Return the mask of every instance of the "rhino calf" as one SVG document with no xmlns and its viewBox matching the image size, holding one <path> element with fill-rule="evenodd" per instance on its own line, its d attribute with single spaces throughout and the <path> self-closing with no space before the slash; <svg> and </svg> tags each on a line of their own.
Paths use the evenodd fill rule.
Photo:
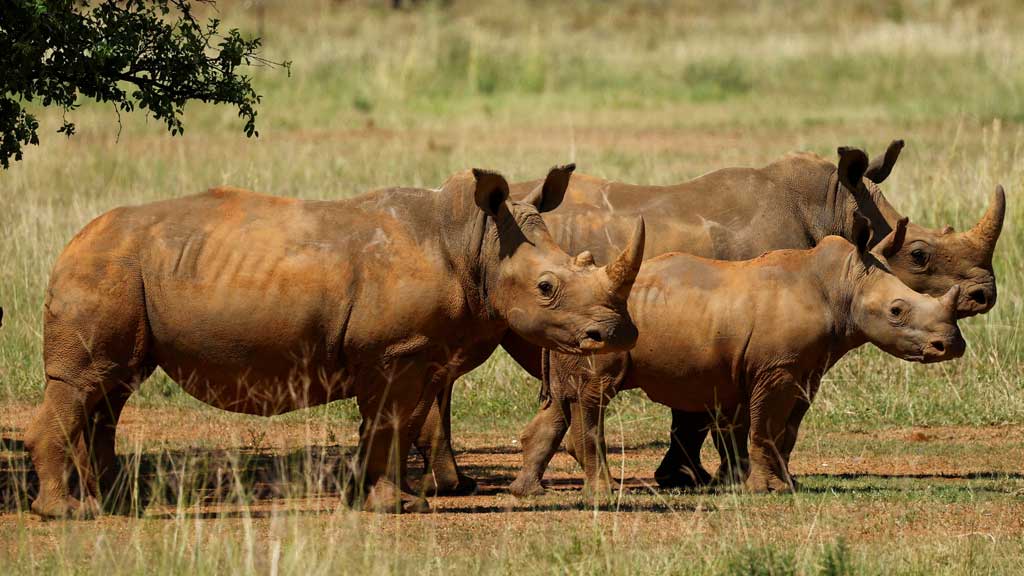
<svg viewBox="0 0 1024 576">
<path fill-rule="evenodd" d="M 787 491 L 793 487 L 787 466 L 798 432 L 797 406 L 811 402 L 823 375 L 846 353 L 868 342 L 895 356 L 909 361 L 935 362 L 961 357 L 966 347 L 956 323 L 957 285 L 939 299 L 912 291 L 887 269 L 886 258 L 899 252 L 907 229 L 907 220 L 902 218 L 886 237 L 869 250 L 870 226 L 858 217 L 857 245 L 837 236 L 826 237 L 812 250 L 777 250 L 750 261 L 728 262 L 675 253 L 644 262 L 629 300 L 629 311 L 641 334 L 635 348 L 627 353 L 575 358 L 554 352 L 546 353 L 545 379 L 549 398 L 522 435 L 524 463 L 510 490 L 518 496 L 542 493 L 541 479 L 545 468 L 571 424 L 572 434 L 566 443 L 584 469 L 588 489 L 599 491 L 610 487 L 603 437 L 603 407 L 618 391 L 640 387 L 653 401 L 691 412 L 712 412 L 749 433 L 749 473 L 745 485 L 752 492 Z M 737 452 L 745 459 L 746 439 L 742 433 Z"/>
<path fill-rule="evenodd" d="M 425 510 L 427 502 L 412 492 L 403 480 L 411 430 L 419 430 L 430 400 L 451 381 L 485 361 L 509 328 L 537 345 L 572 354 L 619 351 L 632 347 L 638 335 L 626 312 L 626 299 L 643 255 L 643 223 L 640 219 L 631 244 L 604 269 L 569 257 L 551 237 L 540 215 L 561 203 L 573 166 L 553 169 L 537 193 L 521 201 L 510 201 L 507 180 L 495 173 L 475 169 L 451 176 L 439 190 L 391 188 L 336 202 L 305 202 L 224 188 L 191 197 L 114 210 L 92 221 L 72 240 L 55 263 L 47 291 L 44 312 L 45 396 L 24 438 L 41 483 L 31 509 L 44 516 L 90 515 L 99 511 L 102 493 L 115 478 L 114 436 L 119 416 L 128 398 L 158 365 L 195 398 L 225 410 L 267 416 L 355 396 L 362 416 L 356 491 L 367 509 L 394 511 Z M 72 463 L 80 476 L 83 499 L 71 497 L 67 485 Z"/>
</svg>

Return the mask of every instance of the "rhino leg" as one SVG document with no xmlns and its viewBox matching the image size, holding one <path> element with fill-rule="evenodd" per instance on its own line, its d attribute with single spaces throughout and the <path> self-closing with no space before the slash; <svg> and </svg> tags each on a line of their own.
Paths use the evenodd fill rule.
<svg viewBox="0 0 1024 576">
<path fill-rule="evenodd" d="M 99 511 L 90 503 L 86 505 L 69 493 L 68 480 L 72 472 L 69 450 L 76 443 L 84 425 L 86 408 L 84 395 L 74 386 L 59 380 L 49 379 L 44 394 L 44 399 L 26 433 L 25 443 L 39 478 L 39 493 L 30 506 L 35 513 L 45 517 L 59 518 L 73 516 L 88 517 Z M 84 461 L 75 464 L 85 465 Z"/>
<path fill-rule="evenodd" d="M 748 415 L 746 410 L 740 410 L 735 419 L 720 418 L 712 435 L 714 443 L 720 458 L 720 465 L 713 477 L 712 483 L 720 485 L 726 485 L 744 482 L 749 474 L 749 457 L 748 446 L 749 424 L 747 420 Z"/>
<path fill-rule="evenodd" d="M 40 484 L 39 494 L 32 504 L 32 511 L 46 517 L 86 517 L 98 513 L 99 477 L 107 472 L 109 465 L 98 475 L 92 468 L 93 458 L 88 457 L 95 445 L 96 437 L 83 440 L 81 435 L 105 398 L 126 386 L 139 382 L 148 375 L 150 342 L 141 277 L 136 266 L 129 263 L 108 261 L 110 249 L 78 252 L 70 248 L 71 258 L 62 257 L 55 266 L 44 311 L 44 361 L 47 380 L 43 401 L 26 432 L 25 443 L 37 472 Z M 99 438 L 104 447 L 98 451 L 104 461 L 109 461 L 113 453 L 112 440 L 116 419 L 103 425 Z M 75 499 L 69 492 L 68 479 L 76 468 L 83 483 L 83 500 Z M 85 248 L 89 239 L 79 240 Z"/>
<path fill-rule="evenodd" d="M 541 482 L 545 471 L 571 424 L 571 409 L 569 401 L 554 397 L 542 407 L 528 425 L 520 438 L 523 454 L 523 465 L 509 489 L 512 494 L 519 497 L 540 495 L 546 492 Z"/>
<path fill-rule="evenodd" d="M 80 482 L 83 492 L 100 502 L 105 509 L 119 509 L 126 500 L 118 497 L 115 488 L 118 482 L 118 473 L 115 446 L 116 427 L 122 410 L 134 390 L 132 386 L 122 385 L 109 392 L 96 405 L 90 417 L 86 419 L 83 431 L 77 443 L 75 461 L 88 462 L 87 466 L 80 467 Z"/>
<path fill-rule="evenodd" d="M 363 509 L 367 511 L 400 513 L 405 512 L 425 512 L 430 509 L 425 499 L 412 492 L 406 481 L 407 457 L 412 444 L 412 430 L 419 430 L 432 395 L 436 395 L 437 390 L 428 390 L 430 378 L 425 378 L 421 370 L 398 371 L 392 382 L 378 382 L 357 396 L 361 416 L 359 454 L 358 458 L 361 475 L 354 484 L 359 493 L 352 496 L 362 497 Z"/>
<path fill-rule="evenodd" d="M 451 442 L 451 401 L 454 385 L 448 383 L 432 402 L 423 424 L 416 437 L 415 446 L 423 459 L 424 471 L 419 487 L 419 493 L 435 495 L 461 495 L 474 493 L 477 486 L 476 480 L 462 473 L 458 467 Z"/>
<path fill-rule="evenodd" d="M 711 476 L 702 465 L 700 452 L 713 419 L 707 412 L 689 412 L 672 410 L 672 426 L 670 436 L 670 446 L 661 463 L 655 472 L 655 481 L 663 488 L 692 488 L 710 483 Z"/>
<path fill-rule="evenodd" d="M 577 401 L 571 404 L 573 440 L 576 450 L 576 457 L 583 467 L 585 477 L 584 492 L 596 497 L 608 495 L 618 488 L 617 483 L 612 479 L 607 459 L 604 424 L 605 406 L 601 404 Z"/>
<path fill-rule="evenodd" d="M 816 386 L 805 396 L 799 396 L 787 422 L 786 433 L 780 449 L 788 473 L 791 455 L 796 443 L 800 426 L 804 417 L 807 413 L 809 409 L 817 388 Z M 796 488 L 797 484 L 790 474 L 790 481 Z"/>
<path fill-rule="evenodd" d="M 745 484 L 748 490 L 755 493 L 780 492 L 791 492 L 795 489 L 789 476 L 785 458 L 782 452 L 785 446 L 790 417 L 799 400 L 801 388 L 794 377 L 787 372 L 768 375 L 754 383 L 750 411 L 750 472 Z"/>
</svg>

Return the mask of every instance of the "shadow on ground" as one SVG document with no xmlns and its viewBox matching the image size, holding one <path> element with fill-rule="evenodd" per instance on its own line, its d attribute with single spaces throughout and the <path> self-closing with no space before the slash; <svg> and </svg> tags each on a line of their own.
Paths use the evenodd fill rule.
<svg viewBox="0 0 1024 576">
<path fill-rule="evenodd" d="M 272 453 L 245 448 L 164 450 L 118 456 L 120 475 L 107 504 L 111 511 L 139 513 L 152 505 L 184 506 L 246 503 L 250 505 L 288 499 L 337 496 L 340 504 L 352 482 L 352 465 L 355 448 L 351 446 L 308 446 L 283 453 Z M 968 481 L 979 480 L 1024 480 L 1024 474 L 982 471 L 959 474 L 894 474 L 846 473 L 801 475 L 801 492 L 810 494 L 847 493 L 893 493 L 907 490 L 907 484 L 875 484 L 876 480 Z M 6 431 L 0 439 L 0 513 L 25 511 L 38 490 L 38 480 L 20 438 Z M 603 502 L 596 505 L 581 497 L 572 497 L 563 502 L 525 500 L 506 505 L 494 504 L 459 506 L 456 498 L 443 507 L 443 513 L 482 514 L 514 511 L 629 510 L 679 512 L 680 504 Z M 463 468 L 466 473 L 481 480 L 475 496 L 496 496 L 505 494 L 516 470 L 515 464 L 469 462 Z M 580 478 L 554 478 L 545 482 L 553 495 L 573 496 L 581 494 L 583 483 Z M 624 478 L 624 493 L 632 495 L 656 493 L 681 494 L 679 490 L 659 490 L 650 479 Z M 507 455 L 513 453 L 506 447 L 475 447 L 464 454 Z M 421 458 L 413 453 L 409 462 L 411 481 L 418 480 Z M 222 517 L 237 513 L 232 511 L 189 512 L 195 517 Z M 999 487 L 973 484 L 964 489 L 1002 491 Z M 294 510 L 287 513 L 304 514 L 326 513 L 330 510 Z M 77 492 L 77 479 L 73 474 L 70 482 L 73 492 Z M 694 493 L 713 494 L 714 490 L 702 489 Z M 251 517 L 265 511 L 245 511 Z"/>
</svg>

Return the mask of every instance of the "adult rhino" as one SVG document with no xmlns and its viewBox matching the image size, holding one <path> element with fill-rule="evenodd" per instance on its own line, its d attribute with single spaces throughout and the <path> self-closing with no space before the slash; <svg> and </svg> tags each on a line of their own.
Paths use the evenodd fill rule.
<svg viewBox="0 0 1024 576">
<path fill-rule="evenodd" d="M 426 501 L 411 492 L 404 481 L 409 425 L 418 430 L 431 400 L 454 379 L 485 361 L 510 328 L 533 344 L 576 354 L 630 349 L 637 337 L 624 303 L 642 259 L 644 222 L 640 221 L 628 246 L 606 269 L 572 259 L 557 246 L 539 215 L 560 205 L 573 165 L 553 169 L 535 192 L 520 201 L 510 201 L 507 180 L 495 173 L 475 169 L 451 176 L 438 191 L 395 187 L 336 202 L 305 202 L 223 187 L 186 198 L 116 209 L 92 221 L 71 241 L 54 266 L 46 296 L 44 318 L 45 396 L 24 439 L 41 482 L 32 510 L 48 517 L 97 513 L 101 493 L 114 474 L 114 436 L 119 414 L 130 396 L 158 365 L 194 397 L 226 411 L 270 415 L 355 396 L 362 416 L 359 462 L 365 509 L 413 512 L 427 508 Z M 78 468 L 84 499 L 71 497 L 66 482 L 71 463 Z"/>
<path fill-rule="evenodd" d="M 806 153 L 792 154 L 761 168 L 724 168 L 673 186 L 636 186 L 578 174 L 572 176 L 565 203 L 556 211 L 544 216 L 555 239 L 570 252 L 587 251 L 597 263 L 607 261 L 627 237 L 629 217 L 644 216 L 648 232 L 645 253 L 650 257 L 676 251 L 719 260 L 745 260 L 774 249 L 810 249 L 828 235 L 837 235 L 852 241 L 856 212 L 868 218 L 876 239 L 886 237 L 902 217 L 878 187 L 889 175 L 905 143 L 901 140 L 891 142 L 884 156 L 871 161 L 859 148 L 838 148 L 838 166 L 817 155 Z M 956 233 L 952 228 L 930 229 L 910 223 L 902 248 L 887 261 L 892 272 L 912 290 L 939 298 L 955 285 L 960 287 L 956 314 L 960 318 L 986 312 L 996 303 L 996 284 L 991 260 L 1004 218 L 1005 200 L 1002 188 L 997 187 L 985 216 L 970 230 Z M 708 414 L 673 411 L 672 442 L 655 476 L 663 486 L 688 486 L 707 479 L 700 466 L 699 451 L 711 422 Z M 473 488 L 473 480 L 460 474 L 452 457 L 449 435 L 449 391 L 439 397 L 417 441 L 439 492 L 456 492 Z M 536 378 L 541 374 L 539 350 L 509 333 L 501 345 Z M 512 197 L 524 197 L 537 189 L 541 182 L 531 181 L 512 185 Z M 810 402 L 801 402 L 793 412 L 793 426 L 797 428 Z"/>
</svg>

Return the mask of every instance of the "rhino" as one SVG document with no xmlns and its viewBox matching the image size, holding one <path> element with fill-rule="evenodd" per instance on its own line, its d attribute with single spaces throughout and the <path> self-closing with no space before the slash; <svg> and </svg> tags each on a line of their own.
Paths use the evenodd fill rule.
<svg viewBox="0 0 1024 576">
<path fill-rule="evenodd" d="M 687 182 L 671 186 L 636 186 L 578 174 L 572 176 L 565 201 L 559 209 L 544 216 L 555 239 L 571 253 L 589 251 L 597 263 L 606 262 L 629 236 L 629 219 L 641 214 L 647 223 L 646 255 L 653 256 L 676 251 L 722 260 L 745 260 L 775 249 L 808 249 L 832 234 L 851 240 L 856 213 L 866 217 L 880 239 L 890 232 L 902 216 L 888 201 L 879 186 L 890 174 L 905 144 L 895 139 L 883 155 L 871 161 L 863 150 L 846 146 L 838 149 L 838 165 L 812 153 L 793 153 L 760 168 L 727 168 L 714 171 Z M 913 290 L 939 297 L 955 285 L 960 286 L 957 310 L 958 319 L 986 312 L 995 305 L 997 293 L 992 258 L 1005 214 L 1005 193 L 998 186 L 982 219 L 972 229 L 958 233 L 948 226 L 936 230 L 909 223 L 901 250 L 887 259 L 890 271 Z M 436 400 L 416 443 L 438 493 L 457 493 L 472 490 L 476 482 L 459 472 L 450 445 L 450 389 Z M 700 463 L 699 449 L 711 426 L 709 414 L 674 410 L 670 447 L 655 476 L 662 486 L 691 486 L 707 478 Z M 538 349 L 509 332 L 501 346 L 535 377 L 540 377 L 541 355 Z M 512 197 L 524 197 L 536 191 L 540 181 L 528 181 L 512 185 Z M 807 405 L 801 402 L 792 414 L 797 426 Z"/>
<path fill-rule="evenodd" d="M 351 397 L 357 398 L 362 420 L 352 503 L 377 511 L 424 511 L 429 505 L 404 480 L 411 430 L 418 430 L 432 399 L 451 381 L 485 361 L 509 329 L 535 345 L 570 354 L 610 353 L 631 348 L 638 334 L 626 311 L 626 299 L 643 255 L 644 223 L 638 219 L 632 239 L 619 255 L 602 269 L 570 257 L 553 240 L 540 215 L 560 205 L 574 165 L 553 168 L 535 194 L 511 202 L 507 180 L 498 173 L 476 169 L 453 174 L 440 189 L 387 188 L 342 201 L 302 201 L 219 187 L 195 196 L 115 209 L 94 220 L 73 238 L 55 263 L 45 297 L 44 328 L 45 394 L 24 438 L 41 484 L 31 510 L 44 517 L 87 516 L 100 512 L 103 491 L 115 478 L 114 438 L 120 412 L 132 393 L 158 366 L 195 398 L 221 409 L 255 415 L 273 415 Z M 66 480 L 73 468 L 80 475 L 83 498 L 72 497 Z"/>
<path fill-rule="evenodd" d="M 951 360 L 963 355 L 966 345 L 955 320 L 960 287 L 954 284 L 941 299 L 915 292 L 888 271 L 888 261 L 902 249 L 908 228 L 904 217 L 888 235 L 869 250 L 868 223 L 854 224 L 856 245 L 839 236 L 828 236 L 810 250 L 775 250 L 753 260 L 734 262 L 707 259 L 673 252 L 645 261 L 635 282 L 627 307 L 641 335 L 632 351 L 597 357 L 576 357 L 545 351 L 545 403 L 521 436 L 524 464 L 509 490 L 518 497 L 543 493 L 542 474 L 572 423 L 570 451 L 585 468 L 586 490 L 597 495 L 611 488 L 603 436 L 603 413 L 608 401 L 622 390 L 640 388 L 653 400 L 677 410 L 718 414 L 735 428 L 735 470 L 746 472 L 745 489 L 755 493 L 792 491 L 794 485 L 788 467 L 799 429 L 790 419 L 799 401 L 809 403 L 825 373 L 846 354 L 868 342 L 901 359 L 924 363 Z"/>
</svg>

